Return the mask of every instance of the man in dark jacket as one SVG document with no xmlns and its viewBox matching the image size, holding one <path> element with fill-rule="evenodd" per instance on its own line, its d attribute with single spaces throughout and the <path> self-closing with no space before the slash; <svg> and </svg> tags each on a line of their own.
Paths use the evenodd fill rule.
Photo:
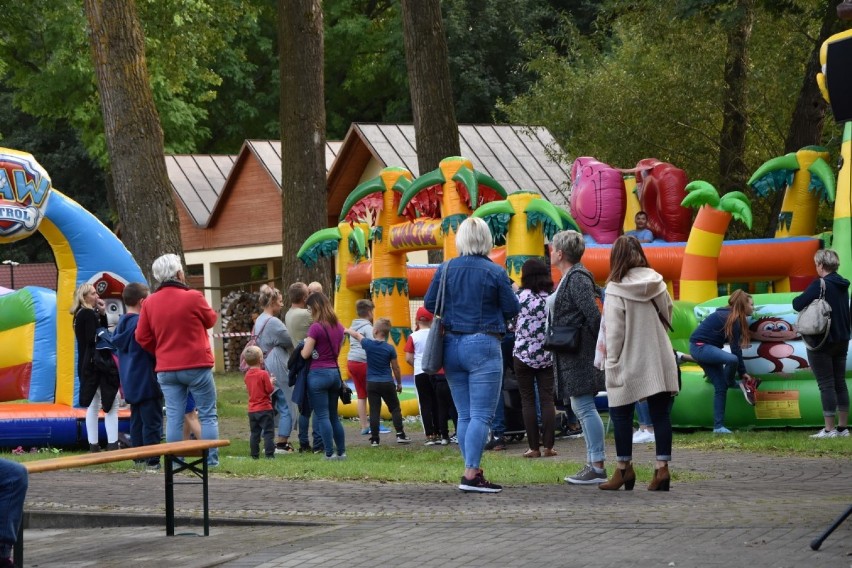
<svg viewBox="0 0 852 568">
<path fill-rule="evenodd" d="M 122 295 L 126 308 L 126 313 L 121 316 L 112 336 L 112 343 L 118 349 L 120 377 L 125 399 L 131 406 L 130 432 L 133 445 L 137 446 L 157 444 L 161 442 L 163 421 L 162 402 L 162 394 L 154 371 L 155 359 L 137 343 L 134 337 L 143 301 L 149 294 L 149 288 L 143 283 L 130 283 L 125 288 Z M 160 468 L 160 459 L 158 455 L 147 460 L 147 466 L 154 471 Z"/>
</svg>

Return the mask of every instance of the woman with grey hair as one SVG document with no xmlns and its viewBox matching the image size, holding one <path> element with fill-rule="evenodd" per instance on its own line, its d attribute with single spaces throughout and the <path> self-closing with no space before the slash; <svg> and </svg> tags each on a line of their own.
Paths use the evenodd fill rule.
<svg viewBox="0 0 852 568">
<path fill-rule="evenodd" d="M 212 371 L 214 360 L 207 330 L 215 324 L 217 315 L 201 293 L 187 287 L 180 258 L 173 253 L 156 258 L 152 265 L 153 276 L 162 284 L 143 302 L 135 337 L 141 347 L 155 356 L 157 377 L 165 399 L 167 424 L 166 431 L 167 443 L 183 440 L 183 426 L 187 395 L 190 391 L 197 405 L 202 439 L 218 439 L 217 397 Z M 208 466 L 218 466 L 218 449 L 210 448 L 208 455 Z"/>
<path fill-rule="evenodd" d="M 819 279 L 813 281 L 802 294 L 793 299 L 792 304 L 795 311 L 801 311 L 821 295 L 821 291 L 824 282 L 824 298 L 831 308 L 831 321 L 827 340 L 817 349 L 808 349 L 808 359 L 820 391 L 825 427 L 811 438 L 821 438 L 848 437 L 849 394 L 845 378 L 848 345 L 850 338 L 850 314 L 849 281 L 838 274 L 839 257 L 833 249 L 818 250 L 814 258 L 816 269 Z"/>
<path fill-rule="evenodd" d="M 459 489 L 466 492 L 497 493 L 503 488 L 486 480 L 480 462 L 500 395 L 503 369 L 501 339 L 506 330 L 506 321 L 515 317 L 521 308 L 505 269 L 492 262 L 487 256 L 493 247 L 493 239 L 487 224 L 480 218 L 467 218 L 459 227 L 456 237 L 456 244 L 460 257 L 445 262 L 438 269 L 425 297 L 424 305 L 429 312 L 440 314 L 444 328 L 444 369 L 458 413 L 457 435 L 460 451 L 464 461 L 464 470 Z M 440 282 L 446 277 L 443 299 L 439 299 Z"/>
<path fill-rule="evenodd" d="M 572 484 L 599 484 L 607 481 L 607 473 L 604 466 L 605 454 L 603 423 L 595 405 L 595 395 L 605 388 L 603 371 L 594 368 L 594 359 L 597 335 L 600 327 L 601 316 L 596 300 L 601 298 L 601 290 L 595 283 L 593 276 L 580 262 L 585 249 L 584 237 L 576 231 L 567 230 L 555 234 L 550 245 L 551 264 L 561 270 L 562 278 L 556 290 L 548 299 L 550 325 L 559 326 L 581 325 L 579 351 L 572 353 L 554 353 L 554 367 L 557 380 L 558 392 L 566 403 L 570 400 L 571 408 L 581 422 L 584 434 L 587 452 L 587 463 L 577 474 L 565 477 L 565 481 Z"/>
</svg>

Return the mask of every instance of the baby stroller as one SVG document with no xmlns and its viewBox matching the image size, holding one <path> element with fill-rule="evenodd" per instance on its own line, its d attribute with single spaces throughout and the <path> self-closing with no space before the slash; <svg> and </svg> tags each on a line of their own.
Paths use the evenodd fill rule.
<svg viewBox="0 0 852 568">
<path fill-rule="evenodd" d="M 517 381 L 514 373 L 513 366 L 504 366 L 502 393 L 502 399 L 504 414 L 504 422 L 505 426 L 504 437 L 505 441 L 522 441 L 526 434 L 523 416 L 521 398 Z"/>
</svg>

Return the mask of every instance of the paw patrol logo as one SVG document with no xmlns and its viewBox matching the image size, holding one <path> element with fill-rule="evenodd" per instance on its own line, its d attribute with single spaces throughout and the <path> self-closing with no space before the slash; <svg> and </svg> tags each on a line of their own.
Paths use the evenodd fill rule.
<svg viewBox="0 0 852 568">
<path fill-rule="evenodd" d="M 44 216 L 43 210 L 51 188 L 51 181 L 45 170 L 40 166 L 30 154 L 0 148 L 0 243 L 12 242 L 29 236 L 35 232 Z"/>
</svg>

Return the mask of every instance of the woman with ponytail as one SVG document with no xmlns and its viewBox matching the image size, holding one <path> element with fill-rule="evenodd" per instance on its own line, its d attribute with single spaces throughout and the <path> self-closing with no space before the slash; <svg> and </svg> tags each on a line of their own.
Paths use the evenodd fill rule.
<svg viewBox="0 0 852 568">
<path fill-rule="evenodd" d="M 690 336 L 690 355 L 702 368 L 715 389 L 713 408 L 714 420 L 714 434 L 731 434 L 730 430 L 724 426 L 724 418 L 728 388 L 736 388 L 735 375 L 739 374 L 740 380 L 739 385 L 748 403 L 753 406 L 755 400 L 754 395 L 760 381 L 751 377 L 746 371 L 742 355 L 742 349 L 750 344 L 748 318 L 754 311 L 753 299 L 749 294 L 741 290 L 737 290 L 728 298 L 728 307 L 719 309 L 707 316 Z M 725 343 L 730 343 L 730 353 L 722 349 Z"/>
</svg>

